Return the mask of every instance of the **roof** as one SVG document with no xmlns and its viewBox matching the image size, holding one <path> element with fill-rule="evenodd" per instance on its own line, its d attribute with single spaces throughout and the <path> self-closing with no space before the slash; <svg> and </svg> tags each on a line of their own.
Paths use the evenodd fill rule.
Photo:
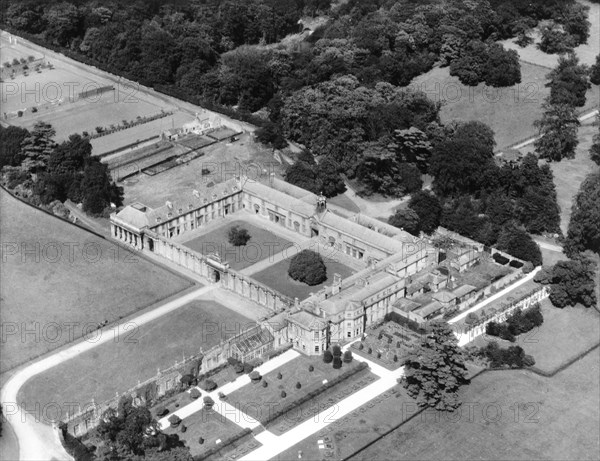
<svg viewBox="0 0 600 461">
<path fill-rule="evenodd" d="M 453 290 L 453 292 L 456 296 L 457 297 L 461 297 L 467 294 L 477 290 L 477 288 L 473 286 L 465 284 L 460 286 Z"/>
<path fill-rule="evenodd" d="M 316 315 L 304 310 L 300 310 L 290 314 L 288 318 L 291 321 L 298 324 L 307 329 L 314 330 L 314 331 L 321 330 L 325 327 L 325 320 L 322 318 Z"/>
<path fill-rule="evenodd" d="M 259 327 L 256 327 L 243 333 L 240 338 L 234 341 L 233 343 L 241 353 L 245 354 L 253 351 L 264 345 L 268 344 L 269 342 L 273 341 L 273 337 L 267 329 Z"/>
<path fill-rule="evenodd" d="M 273 331 L 279 331 L 287 326 L 287 313 L 280 313 L 268 319 L 263 323 L 267 324 Z"/>
<path fill-rule="evenodd" d="M 400 298 L 393 303 L 393 306 L 398 308 L 399 309 L 404 312 L 411 312 L 420 307 L 422 305 L 421 304 L 407 298 Z"/>
<path fill-rule="evenodd" d="M 346 218 L 337 215 L 328 209 L 319 219 L 320 222 L 334 228 L 339 232 L 349 235 L 371 246 L 375 246 L 389 254 L 400 252 L 404 249 L 403 243 L 397 240 L 370 229 L 360 224 L 358 224 Z"/>
<path fill-rule="evenodd" d="M 243 184 L 243 189 L 244 191 L 261 198 L 285 209 L 290 209 L 295 213 L 308 218 L 315 214 L 315 210 L 316 202 L 312 205 L 269 186 L 256 181 L 246 180 Z"/>
<path fill-rule="evenodd" d="M 447 303 L 452 301 L 456 299 L 457 295 L 452 292 L 446 291 L 448 290 L 441 290 L 437 292 L 432 294 L 432 298 L 442 303 Z"/>
<path fill-rule="evenodd" d="M 424 318 L 425 318 L 434 313 L 442 309 L 444 307 L 437 301 L 433 300 L 427 304 L 415 310 L 414 313 L 419 315 Z"/>
<path fill-rule="evenodd" d="M 116 218 L 138 229 L 141 229 L 148 226 L 149 222 L 147 212 L 143 211 L 145 208 L 140 209 L 137 205 L 140 204 L 133 204 L 125 207 L 120 211 L 116 214 Z"/>
</svg>

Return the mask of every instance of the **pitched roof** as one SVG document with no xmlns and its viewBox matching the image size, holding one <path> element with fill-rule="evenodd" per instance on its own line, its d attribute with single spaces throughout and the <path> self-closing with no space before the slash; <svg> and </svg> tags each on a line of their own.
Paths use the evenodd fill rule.
<svg viewBox="0 0 600 461">
<path fill-rule="evenodd" d="M 434 300 L 430 302 L 415 310 L 414 313 L 419 315 L 424 318 L 425 318 L 434 313 L 442 309 L 444 307 L 437 301 Z"/>
<path fill-rule="evenodd" d="M 411 312 L 415 310 L 421 306 L 421 304 L 407 298 L 400 298 L 393 303 L 393 306 L 398 308 L 399 309 L 404 312 Z"/>
<path fill-rule="evenodd" d="M 116 218 L 129 225 L 138 229 L 141 229 L 148 226 L 149 224 L 146 208 L 142 206 L 135 206 L 141 204 L 133 204 L 125 207 L 120 211 L 116 214 Z"/>
<path fill-rule="evenodd" d="M 290 209 L 302 216 L 308 218 L 315 214 L 315 204 L 311 205 L 302 200 L 296 198 L 258 181 L 246 180 L 242 186 L 244 191 L 250 193 L 285 209 Z"/>
<path fill-rule="evenodd" d="M 471 285 L 469 285 L 465 284 L 460 286 L 453 290 L 453 292 L 456 296 L 457 297 L 461 297 L 467 294 L 477 290 L 477 288 Z"/>
<path fill-rule="evenodd" d="M 253 329 L 243 333 L 240 338 L 235 340 L 233 344 L 237 347 L 240 352 L 244 354 L 251 352 L 273 340 L 273 336 L 266 328 L 256 327 Z"/>
</svg>

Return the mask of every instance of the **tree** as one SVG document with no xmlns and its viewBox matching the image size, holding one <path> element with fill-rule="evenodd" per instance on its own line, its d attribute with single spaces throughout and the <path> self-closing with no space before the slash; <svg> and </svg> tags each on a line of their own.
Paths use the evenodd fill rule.
<svg viewBox="0 0 600 461">
<path fill-rule="evenodd" d="M 328 349 L 324 351 L 323 355 L 323 359 L 324 363 L 331 363 L 333 360 L 333 355 L 329 349 Z"/>
<path fill-rule="evenodd" d="M 539 137 L 534 142 L 534 147 L 539 156 L 550 161 L 559 161 L 563 158 L 573 158 L 575 155 L 575 149 L 578 144 L 577 131 L 580 124 L 573 106 L 565 104 L 551 104 L 548 100 L 542 105 L 544 112 L 541 119 L 534 122 L 534 125 L 538 131 Z"/>
<path fill-rule="evenodd" d="M 49 124 L 39 120 L 34 126 L 27 137 L 23 141 L 21 146 L 24 159 L 22 165 L 23 169 L 28 172 L 35 173 L 43 171 L 50 156 L 56 147 L 56 143 L 53 139 L 56 133 L 53 127 Z"/>
<path fill-rule="evenodd" d="M 388 223 L 394 226 L 404 230 L 415 236 L 419 235 L 420 231 L 420 220 L 418 214 L 410 208 L 406 209 L 399 209 L 388 219 Z"/>
<path fill-rule="evenodd" d="M 457 393 L 460 386 L 468 383 L 467 372 L 461 352 L 458 346 L 458 341 L 452 329 L 444 322 L 435 321 L 430 323 L 430 330 L 425 339 L 415 349 L 414 355 L 407 360 L 404 386 L 412 397 L 416 398 L 419 406 L 424 407 L 434 407 L 439 410 L 452 410 L 460 406 Z"/>
<path fill-rule="evenodd" d="M 432 150 L 432 146 L 428 139 L 428 136 L 422 131 L 415 127 L 411 127 L 407 129 L 397 130 L 394 133 L 396 153 L 400 157 L 402 162 L 416 164 L 423 173 L 427 173 Z"/>
<path fill-rule="evenodd" d="M 323 260 L 319 254 L 311 250 L 302 250 L 291 259 L 288 271 L 289 276 L 293 279 L 305 283 L 310 286 L 317 285 L 323 282 L 327 279 L 327 269 Z"/>
<path fill-rule="evenodd" d="M 287 147 L 288 143 L 282 135 L 277 125 L 273 123 L 267 124 L 267 125 L 256 130 L 255 134 L 258 141 L 269 146 L 271 146 L 276 149 L 283 149 Z"/>
<path fill-rule="evenodd" d="M 316 193 L 322 193 L 326 198 L 334 197 L 346 191 L 346 186 L 344 181 L 339 172 L 339 164 L 329 157 L 326 157 L 321 160 L 316 168 L 316 190 L 312 191 Z"/>
<path fill-rule="evenodd" d="M 549 102 L 552 104 L 557 105 L 563 104 L 578 107 L 584 107 L 586 100 L 586 92 L 591 86 L 588 80 L 588 69 L 583 65 L 579 65 L 579 59 L 576 54 L 571 52 L 568 55 L 559 57 L 557 66 L 547 75 L 549 82 L 545 85 L 551 89 Z"/>
<path fill-rule="evenodd" d="M 595 134 L 593 138 L 593 143 L 590 149 L 590 156 L 593 161 L 600 166 L 600 114 L 598 114 L 597 119 L 598 133 Z"/>
<path fill-rule="evenodd" d="M 500 43 L 493 43 L 488 48 L 488 58 L 484 73 L 484 80 L 487 85 L 494 87 L 505 87 L 512 86 L 521 82 L 521 71 L 518 53 L 514 50 L 506 50 Z"/>
<path fill-rule="evenodd" d="M 235 225 L 228 230 L 228 242 L 235 246 L 243 246 L 247 244 L 251 237 L 249 233 L 246 228 L 242 228 L 238 225 Z"/>
<path fill-rule="evenodd" d="M 427 234 L 431 234 L 439 226 L 442 209 L 439 199 L 434 194 L 429 191 L 419 191 L 411 196 L 411 198 L 407 206 L 419 216 L 419 226 L 421 230 Z"/>
<path fill-rule="evenodd" d="M 595 64 L 591 66 L 590 71 L 590 82 L 596 85 L 600 85 L 600 54 L 597 54 Z"/>
<path fill-rule="evenodd" d="M 29 134 L 29 133 L 26 129 L 14 126 L 4 127 L 0 125 L 0 171 L 5 165 L 16 166 L 20 165 L 23 159 L 21 144 Z"/>
<path fill-rule="evenodd" d="M 96 215 L 102 213 L 104 209 L 112 203 L 118 206 L 122 204 L 123 198 L 123 188 L 118 186 L 111 181 L 107 166 L 94 159 L 95 161 L 91 162 L 85 167 L 81 184 L 81 188 L 83 191 L 83 210 L 87 213 Z"/>
<path fill-rule="evenodd" d="M 548 23 L 541 26 L 540 29 L 541 38 L 539 44 L 537 45 L 539 49 L 548 54 L 563 53 L 570 51 L 576 46 L 573 38 L 566 32 L 562 26 L 553 21 L 549 21 Z"/>
<path fill-rule="evenodd" d="M 566 9 L 561 19 L 565 29 L 566 33 L 568 33 L 574 46 L 578 46 L 586 43 L 589 36 L 589 32 L 591 24 L 588 20 L 589 7 L 578 3 L 573 3 Z"/>
<path fill-rule="evenodd" d="M 551 275 L 551 282 L 550 299 L 553 305 L 557 307 L 563 307 L 580 303 L 587 307 L 590 307 L 596 304 L 595 283 L 595 274 L 596 266 L 593 261 L 584 257 L 580 257 L 575 260 L 559 261 L 554 265 Z"/>
<path fill-rule="evenodd" d="M 496 245 L 498 249 L 524 261 L 529 261 L 535 266 L 540 266 L 542 263 L 542 256 L 541 251 L 538 245 L 527 232 L 512 225 L 508 225 L 502 229 L 499 235 L 497 245 Z"/>
<path fill-rule="evenodd" d="M 577 254 L 589 250 L 600 255 L 600 173 L 592 173 L 582 183 L 573 203 L 571 215 L 566 240 L 564 244 L 564 250 L 566 255 L 573 259 Z"/>
<path fill-rule="evenodd" d="M 470 86 L 474 86 L 483 81 L 488 64 L 488 53 L 486 45 L 479 40 L 472 40 L 466 47 L 461 56 L 450 63 L 450 75 L 458 77 L 461 83 Z"/>
</svg>

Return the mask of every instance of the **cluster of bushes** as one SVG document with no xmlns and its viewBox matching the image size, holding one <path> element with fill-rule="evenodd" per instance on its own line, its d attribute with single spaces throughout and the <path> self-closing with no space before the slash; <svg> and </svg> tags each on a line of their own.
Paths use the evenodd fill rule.
<svg viewBox="0 0 600 461">
<path fill-rule="evenodd" d="M 336 344 L 332 346 L 331 350 L 328 349 L 324 351 L 323 355 L 323 359 L 324 363 L 333 363 L 333 368 L 338 369 L 342 367 L 342 361 L 346 363 L 350 363 L 353 359 L 352 352 L 348 349 L 343 355 L 343 360 L 342 355 L 341 347 Z"/>
<path fill-rule="evenodd" d="M 88 132 L 88 139 L 93 139 L 104 136 L 133 127 L 143 124 L 148 123 L 152 121 L 172 115 L 172 112 L 168 112 L 163 112 L 150 116 L 143 116 L 145 117 L 138 116 L 135 121 L 128 122 L 124 120 L 123 123 L 115 126 L 111 125 L 109 129 L 100 126 L 95 127 L 96 133 L 90 134 Z"/>
<path fill-rule="evenodd" d="M 510 316 L 509 316 L 505 322 L 499 323 L 493 321 L 488 323 L 486 326 L 486 334 L 493 336 L 497 336 L 503 339 L 513 342 L 515 341 L 515 337 L 523 333 L 527 332 L 543 323 L 543 317 L 540 305 L 537 304 L 524 312 L 520 309 Z"/>
<path fill-rule="evenodd" d="M 519 346 L 511 346 L 506 349 L 499 347 L 497 343 L 494 341 L 487 344 L 487 346 L 481 348 L 477 354 L 481 357 L 487 358 L 489 361 L 489 367 L 494 368 L 508 367 L 511 368 L 519 368 L 533 366 L 535 362 L 534 358 L 530 355 L 525 354 L 524 350 Z"/>
<path fill-rule="evenodd" d="M 395 312 L 390 312 L 383 317 L 385 322 L 391 321 L 407 328 L 417 333 L 422 334 L 426 334 L 426 329 L 421 326 L 418 322 L 408 319 Z"/>
<path fill-rule="evenodd" d="M 498 264 L 505 265 L 509 262 L 509 258 L 508 258 L 504 256 L 499 253 L 494 253 L 493 256 L 494 261 L 498 263 Z"/>
<path fill-rule="evenodd" d="M 352 376 L 358 372 L 368 367 L 366 363 L 362 362 L 357 366 L 352 368 L 339 375 L 321 386 L 315 390 L 296 400 L 290 402 L 276 411 L 270 414 L 260 422 L 265 426 L 299 406 L 313 399 L 320 394 Z"/>
<path fill-rule="evenodd" d="M 254 369 L 254 364 L 247 362 L 242 362 L 235 358 L 231 357 L 227 359 L 228 364 L 232 366 L 234 370 L 237 374 L 250 374 Z"/>
</svg>

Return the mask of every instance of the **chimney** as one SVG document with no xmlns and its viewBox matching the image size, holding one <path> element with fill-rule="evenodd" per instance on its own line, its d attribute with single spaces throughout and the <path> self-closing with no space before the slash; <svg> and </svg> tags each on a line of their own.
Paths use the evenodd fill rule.
<svg viewBox="0 0 600 461">
<path fill-rule="evenodd" d="M 166 206 L 170 209 L 174 208 L 173 207 L 173 205 L 171 201 L 166 201 Z"/>
<path fill-rule="evenodd" d="M 338 273 L 334 273 L 332 289 L 332 295 L 334 295 L 340 292 L 342 283 L 342 278 L 340 274 Z"/>
<path fill-rule="evenodd" d="M 194 197 L 199 198 L 200 198 L 200 195 L 198 190 L 194 189 L 193 192 Z"/>
</svg>

